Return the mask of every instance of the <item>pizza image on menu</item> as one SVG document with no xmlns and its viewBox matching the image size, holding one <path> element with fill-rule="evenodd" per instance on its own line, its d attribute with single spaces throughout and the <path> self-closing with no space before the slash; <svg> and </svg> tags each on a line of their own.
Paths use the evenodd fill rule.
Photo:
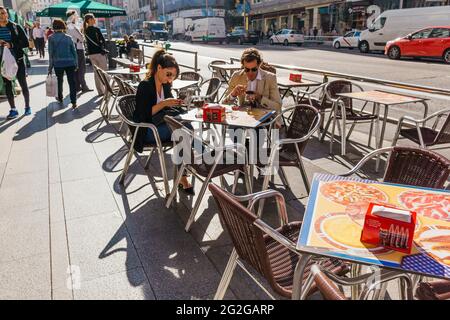
<svg viewBox="0 0 450 320">
<path fill-rule="evenodd" d="M 346 206 L 350 204 L 356 204 L 354 203 L 363 204 L 373 202 L 383 203 L 388 201 L 388 197 L 385 193 L 374 186 L 364 183 L 353 181 L 334 181 L 330 182 L 326 182 L 320 187 L 320 191 L 323 196 L 332 201 L 340 204 Z"/>
<path fill-rule="evenodd" d="M 418 247 L 427 253 L 439 262 L 445 265 L 450 267 L 450 227 L 435 225 L 437 226 L 427 226 L 420 229 L 417 233 L 415 238 L 416 244 Z"/>
<path fill-rule="evenodd" d="M 417 214 L 423 216 L 446 221 L 450 221 L 450 194 L 447 195 L 443 194 L 431 193 L 424 191 L 417 191 L 405 191 L 399 195 L 399 201 L 408 209 L 417 212 Z"/>
</svg>

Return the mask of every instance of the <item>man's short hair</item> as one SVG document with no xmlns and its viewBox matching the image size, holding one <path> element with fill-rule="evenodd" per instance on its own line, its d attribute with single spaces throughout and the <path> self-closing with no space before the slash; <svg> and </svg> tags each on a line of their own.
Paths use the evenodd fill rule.
<svg viewBox="0 0 450 320">
<path fill-rule="evenodd" d="M 241 64 L 244 64 L 244 62 L 248 62 L 255 61 L 256 59 L 258 66 L 262 61 L 262 60 L 260 52 L 255 48 L 247 48 L 249 49 L 245 49 L 241 57 Z"/>
<path fill-rule="evenodd" d="M 58 30 L 63 30 L 67 29 L 66 23 L 62 20 L 60 19 L 55 19 L 52 26 L 55 31 Z"/>
</svg>

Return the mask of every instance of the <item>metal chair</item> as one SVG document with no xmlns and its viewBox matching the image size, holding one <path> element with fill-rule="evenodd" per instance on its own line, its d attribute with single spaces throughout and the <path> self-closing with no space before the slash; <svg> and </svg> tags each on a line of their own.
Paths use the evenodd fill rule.
<svg viewBox="0 0 450 320">
<path fill-rule="evenodd" d="M 184 72 L 180 73 L 180 80 L 198 81 L 197 82 L 197 84 L 190 86 L 190 87 L 179 90 L 178 89 L 177 95 L 179 99 L 183 99 L 186 97 L 188 90 L 194 88 L 198 95 L 199 93 L 200 95 L 200 86 L 203 81 L 203 77 L 198 73 L 193 71 L 186 71 L 188 72 Z"/>
<path fill-rule="evenodd" d="M 327 100 L 333 102 L 332 110 L 326 126 L 322 134 L 321 140 L 322 142 L 332 121 L 333 123 L 330 142 L 330 153 L 332 153 L 333 142 L 335 138 L 334 136 L 336 124 L 338 125 L 338 130 L 341 135 L 341 155 L 345 155 L 346 151 L 346 142 L 350 136 L 356 123 L 367 122 L 371 122 L 371 130 L 375 120 L 375 131 L 376 137 L 379 137 L 379 130 L 378 115 L 363 113 L 366 103 L 360 112 L 353 109 L 353 104 L 352 99 L 338 96 L 339 93 L 348 93 L 353 92 L 355 87 L 362 91 L 364 91 L 362 87 L 355 83 L 345 80 L 336 80 L 327 83 L 324 88 L 325 95 Z M 346 130 L 347 121 L 352 121 L 353 123 L 347 135 Z M 370 143 L 371 133 L 370 129 L 369 138 L 369 145 Z M 339 119 L 341 121 L 341 125 L 337 123 Z"/>
<path fill-rule="evenodd" d="M 278 165 L 280 170 L 280 177 L 285 185 L 290 188 L 286 175 L 284 171 L 283 167 L 298 167 L 300 171 L 308 195 L 310 191 L 310 187 L 307 175 L 302 160 L 302 154 L 310 138 L 319 127 L 321 116 L 318 110 L 310 105 L 303 104 L 287 108 L 270 122 L 269 126 L 273 125 L 284 114 L 288 112 L 293 112 L 291 120 L 286 130 L 286 137 L 275 141 L 271 141 L 269 161 L 265 166 L 265 175 L 263 183 L 262 190 L 267 190 L 270 178 L 275 166 Z"/>
<path fill-rule="evenodd" d="M 136 94 L 136 89 L 127 82 L 123 81 L 120 77 L 116 76 L 113 76 L 113 78 L 118 87 L 119 91 L 118 92 L 118 96 L 122 96 L 127 95 Z M 122 120 L 118 131 L 121 132 L 123 125 L 124 121 Z M 127 130 L 128 132 L 130 131 L 128 130 Z"/>
<path fill-rule="evenodd" d="M 241 267 L 271 298 L 275 299 L 273 295 L 256 279 L 246 267 L 249 266 L 268 281 L 271 288 L 278 294 L 287 298 L 291 298 L 292 294 L 294 271 L 300 255 L 296 249 L 296 244 L 301 226 L 301 222 L 297 221 L 289 223 L 284 199 L 281 193 L 274 190 L 268 190 L 244 196 L 234 196 L 214 184 L 210 184 L 209 188 L 218 207 L 221 224 L 231 237 L 234 247 L 215 295 L 214 299 L 223 299 L 237 265 Z M 281 228 L 274 229 L 256 216 L 253 211 L 258 201 L 275 197 Z M 343 275 L 349 271 L 347 265 L 336 259 L 327 259 L 322 262 L 324 267 L 334 273 Z M 309 276 L 309 267 L 307 267 L 303 280 Z M 309 293 L 315 292 L 315 288 L 311 286 Z M 242 202 L 248 202 L 248 207 L 244 206 Z"/>
<path fill-rule="evenodd" d="M 107 109 L 107 99 L 108 95 L 105 93 L 101 99 L 101 101 L 99 107 L 100 112 L 103 118 L 104 117 L 105 117 L 106 112 L 105 110 L 105 106 Z M 104 82 L 103 76 L 100 72 L 101 69 L 95 65 L 93 65 L 93 69 L 95 74 L 96 74 L 104 88 L 106 88 Z"/>
<path fill-rule="evenodd" d="M 189 151 L 185 153 L 171 192 L 166 203 L 166 207 L 169 208 L 177 192 L 180 181 L 185 171 L 189 172 L 199 179 L 203 184 L 200 192 L 196 200 L 184 230 L 188 233 L 194 220 L 197 212 L 207 188 L 209 182 L 214 178 L 221 177 L 225 174 L 239 170 L 244 172 L 245 176 L 245 185 L 249 194 L 251 190 L 248 174 L 245 147 L 238 144 L 220 147 L 215 147 L 207 144 L 200 139 L 194 136 L 194 132 L 170 116 L 163 117 L 174 135 L 179 135 L 179 141 L 174 140 L 174 144 L 182 148 Z M 205 161 L 206 157 L 210 159 L 214 159 L 211 164 Z M 234 194 L 237 184 L 236 182 L 231 189 Z M 233 164 L 227 164 L 227 159 L 233 159 Z M 197 145 L 202 150 L 196 150 Z"/>
<path fill-rule="evenodd" d="M 222 65 L 227 64 L 227 62 L 223 60 L 213 60 L 208 64 L 208 68 L 211 72 L 211 77 L 215 78 L 219 78 L 222 84 L 227 84 L 227 75 L 225 70 L 214 68 L 214 65 Z"/>
<path fill-rule="evenodd" d="M 120 90 L 115 81 L 111 81 L 111 77 L 104 71 L 98 67 L 97 71 L 100 77 L 101 81 L 104 86 L 105 89 L 104 100 L 103 112 L 105 112 L 104 117 L 105 121 L 109 122 L 110 118 L 110 116 L 118 98 Z M 113 98 L 113 102 L 112 102 L 111 106 L 109 106 L 111 98 Z"/>
<path fill-rule="evenodd" d="M 133 121 L 133 116 L 136 106 L 136 100 L 135 95 L 126 95 L 119 98 L 118 103 L 116 108 L 119 115 L 123 121 L 127 124 L 129 129 L 132 134 L 131 140 L 127 141 L 129 149 L 123 170 L 119 182 L 123 185 L 134 151 L 134 146 L 138 132 L 140 128 L 148 128 L 152 130 L 157 144 L 146 144 L 144 147 L 144 151 L 150 150 L 150 152 L 145 165 L 145 169 L 148 169 L 149 164 L 155 148 L 158 152 L 166 196 L 169 192 L 169 188 L 167 171 L 164 156 L 164 147 L 171 148 L 172 142 L 161 143 L 157 128 L 154 124 L 148 123 L 137 123 Z"/>
<path fill-rule="evenodd" d="M 444 157 L 432 151 L 419 148 L 394 146 L 378 149 L 371 152 L 365 156 L 348 172 L 341 176 L 349 176 L 355 173 L 366 163 L 371 159 L 383 153 L 390 153 L 387 162 L 387 166 L 384 174 L 383 181 L 392 183 L 439 189 L 443 189 L 446 182 L 450 174 L 450 161 Z"/>
<path fill-rule="evenodd" d="M 402 116 L 399 121 L 396 133 L 393 140 L 392 145 L 396 145 L 399 135 L 418 144 L 423 148 L 431 147 L 437 145 L 450 143 L 450 109 L 445 109 L 432 114 L 424 119 L 415 119 L 409 116 Z M 401 129 L 405 120 L 413 122 L 416 128 Z M 432 127 L 426 127 L 425 123 L 434 117 L 436 119 Z M 441 118 L 447 115 L 447 116 L 443 124 L 439 130 L 436 130 Z"/>
<path fill-rule="evenodd" d="M 202 82 L 199 88 L 200 88 L 200 92 L 205 92 L 205 94 L 203 95 L 196 95 L 190 96 L 190 103 L 193 99 L 200 98 L 203 100 L 208 103 L 212 103 L 217 102 L 219 88 L 220 88 L 221 83 L 220 79 L 216 78 L 212 78 Z"/>
<path fill-rule="evenodd" d="M 144 61 L 144 55 L 142 50 L 140 49 L 135 48 L 131 48 L 129 54 L 128 58 L 133 62 L 134 62 L 134 59 L 137 58 L 139 66 L 140 65 L 142 65 Z"/>
</svg>

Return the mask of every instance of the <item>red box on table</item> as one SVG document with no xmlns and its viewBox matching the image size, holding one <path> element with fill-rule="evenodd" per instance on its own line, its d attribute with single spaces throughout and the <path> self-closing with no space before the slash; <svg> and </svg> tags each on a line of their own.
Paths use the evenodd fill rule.
<svg viewBox="0 0 450 320">
<path fill-rule="evenodd" d="M 208 105 L 203 106 L 203 121 L 210 122 L 224 122 L 226 117 L 226 111 L 225 107 L 217 104 L 212 105 L 212 104 Z"/>
<path fill-rule="evenodd" d="M 411 253 L 413 238 L 416 222 L 416 212 L 407 210 L 384 204 L 370 203 L 365 218 L 363 229 L 361 236 L 361 242 L 378 245 L 397 251 L 407 253 Z"/>
<path fill-rule="evenodd" d="M 140 66 L 138 65 L 133 64 L 128 68 L 130 68 L 130 72 L 140 72 Z"/>
<path fill-rule="evenodd" d="M 289 80 L 295 82 L 301 82 L 302 80 L 302 74 L 297 74 L 291 73 L 289 77 Z"/>
</svg>

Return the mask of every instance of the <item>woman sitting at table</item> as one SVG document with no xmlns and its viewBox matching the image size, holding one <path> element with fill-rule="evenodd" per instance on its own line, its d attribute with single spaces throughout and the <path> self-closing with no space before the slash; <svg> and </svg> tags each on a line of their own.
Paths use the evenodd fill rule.
<svg viewBox="0 0 450 320">
<path fill-rule="evenodd" d="M 136 95 L 136 109 L 133 116 L 135 122 L 154 123 L 151 118 L 165 108 L 180 105 L 183 101 L 173 98 L 171 91 L 171 85 L 173 81 L 179 74 L 180 70 L 175 58 L 161 49 L 153 55 L 146 78 L 139 84 Z M 135 150 L 142 153 L 144 144 L 155 144 L 156 142 L 153 132 L 150 128 L 141 128 L 137 135 L 135 145 Z M 157 130 L 162 143 L 171 141 L 171 131 L 166 123 L 163 122 L 157 125 Z M 194 194 L 193 188 L 185 175 L 180 182 L 180 188 L 189 194 Z"/>
</svg>

